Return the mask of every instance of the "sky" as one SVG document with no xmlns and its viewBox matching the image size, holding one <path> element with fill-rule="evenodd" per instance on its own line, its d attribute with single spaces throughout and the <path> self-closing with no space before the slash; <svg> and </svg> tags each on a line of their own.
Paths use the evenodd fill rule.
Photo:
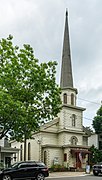
<svg viewBox="0 0 102 180">
<path fill-rule="evenodd" d="M 51 60 L 56 61 L 58 63 L 57 67 L 56 80 L 59 85 L 60 79 L 60 73 L 62 54 L 63 38 L 64 32 L 65 16 L 66 8 L 68 11 L 68 18 L 70 38 L 71 54 L 73 75 L 74 83 L 74 87 L 78 89 L 77 104 L 79 106 L 86 108 L 84 115 L 83 122 L 84 126 L 92 126 L 92 121 L 97 111 L 101 105 L 102 97 L 102 34 L 102 0 L 16 0 L 0 0 L 0 38 L 7 38 L 9 34 L 13 35 L 13 39 L 14 45 L 21 47 L 25 44 L 29 44 L 33 47 L 35 56 L 41 62 L 47 62 Z"/>
</svg>

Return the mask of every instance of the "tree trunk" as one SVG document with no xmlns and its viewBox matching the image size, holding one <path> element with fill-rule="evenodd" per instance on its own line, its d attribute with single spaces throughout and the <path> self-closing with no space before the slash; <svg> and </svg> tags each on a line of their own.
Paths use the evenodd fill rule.
<svg viewBox="0 0 102 180">
<path fill-rule="evenodd" d="M 25 134 L 24 141 L 24 161 L 26 161 L 26 136 Z"/>
</svg>

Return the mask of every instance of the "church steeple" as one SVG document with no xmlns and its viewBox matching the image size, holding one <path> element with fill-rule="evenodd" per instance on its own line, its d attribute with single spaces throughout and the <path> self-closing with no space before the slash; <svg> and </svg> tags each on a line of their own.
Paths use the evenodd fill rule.
<svg viewBox="0 0 102 180">
<path fill-rule="evenodd" d="M 66 15 L 65 24 L 64 37 L 63 46 L 62 61 L 61 74 L 61 78 L 60 85 L 61 89 L 66 88 L 73 88 L 73 80 L 72 71 L 71 60 L 70 45 L 69 35 L 68 22 L 68 13 L 66 9 Z"/>
</svg>

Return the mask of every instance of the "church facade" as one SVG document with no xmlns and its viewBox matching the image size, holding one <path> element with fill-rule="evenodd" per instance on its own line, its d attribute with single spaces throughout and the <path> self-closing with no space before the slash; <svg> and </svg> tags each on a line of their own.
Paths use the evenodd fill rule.
<svg viewBox="0 0 102 180">
<path fill-rule="evenodd" d="M 59 112 L 58 117 L 42 126 L 41 125 L 40 131 L 33 134 L 33 139 L 29 140 L 27 140 L 27 151 L 26 160 L 31 160 L 42 161 L 49 167 L 50 167 L 54 164 L 58 164 L 63 165 L 67 167 L 72 167 L 77 169 L 80 168 L 85 168 L 86 162 L 88 160 L 89 154 L 88 138 L 88 134 L 85 131 L 83 127 L 83 112 L 86 108 L 78 107 L 77 104 L 77 90 L 73 85 L 73 78 L 71 60 L 70 43 L 69 39 L 68 18 L 68 12 L 66 12 L 65 23 L 64 38 L 63 45 L 62 60 L 61 73 L 61 77 L 60 86 L 62 91 L 61 95 L 62 105 L 62 109 L 60 113 Z M 14 147 L 20 149 L 18 154 L 17 152 L 16 156 L 17 156 L 16 160 L 22 161 L 24 157 L 24 153 L 23 151 L 24 147 L 23 143 L 20 143 L 13 141 L 12 144 L 13 149 Z"/>
</svg>

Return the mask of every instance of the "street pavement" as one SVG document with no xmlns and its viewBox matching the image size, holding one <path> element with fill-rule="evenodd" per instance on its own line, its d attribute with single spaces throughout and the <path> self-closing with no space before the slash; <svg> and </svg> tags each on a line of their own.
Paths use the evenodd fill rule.
<svg viewBox="0 0 102 180">
<path fill-rule="evenodd" d="M 67 171 L 69 172 L 53 172 L 49 173 L 49 178 L 53 178 L 64 177 L 74 177 L 83 176 L 90 175 L 84 172 L 71 172 Z M 92 174 L 91 172 L 90 174 Z"/>
</svg>

